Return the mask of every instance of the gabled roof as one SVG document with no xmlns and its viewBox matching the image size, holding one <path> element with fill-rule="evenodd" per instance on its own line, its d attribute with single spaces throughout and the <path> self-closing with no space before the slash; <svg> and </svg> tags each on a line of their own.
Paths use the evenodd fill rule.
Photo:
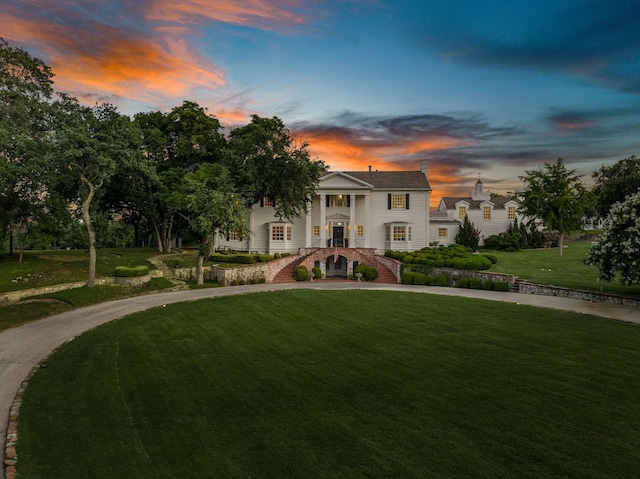
<svg viewBox="0 0 640 479">
<path fill-rule="evenodd" d="M 344 174 L 368 184 L 372 185 L 374 189 L 417 190 L 432 190 L 426 176 L 423 172 L 419 171 L 357 171 L 355 172 L 343 172 Z M 326 172 L 321 176 L 333 175 L 337 172 Z"/>
<path fill-rule="evenodd" d="M 474 200 L 470 197 L 442 197 L 441 201 L 442 201 L 447 209 L 455 209 L 458 202 L 463 201 L 467 202 L 470 206 L 467 208 L 472 209 L 479 209 L 481 204 L 489 201 L 494 204 L 494 209 L 505 209 L 505 205 L 510 202 L 520 203 L 519 199 L 515 197 L 504 197 L 496 196 L 489 199 L 490 200 L 485 199 L 481 200 Z"/>
</svg>

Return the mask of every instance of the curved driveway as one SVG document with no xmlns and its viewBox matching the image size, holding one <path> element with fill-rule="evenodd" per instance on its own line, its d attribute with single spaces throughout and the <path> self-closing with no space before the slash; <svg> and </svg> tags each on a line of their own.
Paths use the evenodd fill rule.
<svg viewBox="0 0 640 479">
<path fill-rule="evenodd" d="M 21 386 L 32 370 L 54 350 L 69 340 L 100 325 L 133 313 L 170 303 L 249 293 L 293 289 L 377 289 L 478 298 L 572 311 L 640 324 L 640 308 L 599 303 L 565 298 L 453 288 L 424 287 L 394 284 L 317 281 L 303 283 L 265 284 L 159 293 L 131 297 L 77 309 L 38 320 L 0 333 L 0 454 L 4 462 L 5 445 L 9 415 L 13 401 Z M 4 479 L 4 467 L 0 467 L 0 479 Z"/>
</svg>

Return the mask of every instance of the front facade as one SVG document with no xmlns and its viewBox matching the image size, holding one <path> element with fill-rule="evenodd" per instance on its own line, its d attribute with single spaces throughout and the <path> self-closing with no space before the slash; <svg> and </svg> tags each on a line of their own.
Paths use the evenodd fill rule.
<svg viewBox="0 0 640 479">
<path fill-rule="evenodd" d="M 384 251 L 388 249 L 407 251 L 416 250 L 429 245 L 430 230 L 429 217 L 429 205 L 431 190 L 427 177 L 427 166 L 425 161 L 420 171 L 393 171 L 327 172 L 321 177 L 317 192 L 319 197 L 311 203 L 305 216 L 289 220 L 280 220 L 275 217 L 273 204 L 269 198 L 264 198 L 260 203 L 255 205 L 249 215 L 248 226 L 253 233 L 250 238 L 241 239 L 232 234 L 227 238 L 218 238 L 217 247 L 254 252 L 279 253 L 296 253 L 303 248 L 363 248 Z"/>
<path fill-rule="evenodd" d="M 484 190 L 482 180 L 477 180 L 474 190 L 468 197 L 442 197 L 438 208 L 431 216 L 430 220 L 433 232 L 432 242 L 444 245 L 454 243 L 460 226 L 467 216 L 476 229 L 480 231 L 480 245 L 484 243 L 484 238 L 505 232 L 515 219 L 522 222 L 522 217 L 518 211 L 520 203 L 519 198 L 513 197 L 491 196 L 490 192 Z"/>
</svg>

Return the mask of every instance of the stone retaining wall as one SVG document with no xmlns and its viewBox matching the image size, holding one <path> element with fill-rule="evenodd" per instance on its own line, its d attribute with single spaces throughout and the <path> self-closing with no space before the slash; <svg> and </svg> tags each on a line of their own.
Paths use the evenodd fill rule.
<svg viewBox="0 0 640 479">
<path fill-rule="evenodd" d="M 615 304 L 636 307 L 640 306 L 640 300 L 626 297 L 608 294 L 587 291 L 575 290 L 559 287 L 545 285 L 535 284 L 524 281 L 518 283 L 520 293 L 562 297 L 568 298 L 585 300 L 602 303 Z"/>
<path fill-rule="evenodd" d="M 214 281 L 228 287 L 234 280 L 238 282 L 243 281 L 247 284 L 254 282 L 260 282 L 261 278 L 267 279 L 269 271 L 268 263 L 258 263 L 252 265 L 240 266 L 233 268 L 224 268 L 216 266 L 207 266 L 203 267 L 204 280 Z M 179 268 L 175 269 L 175 277 L 182 280 L 196 280 L 196 267 L 189 268 Z"/>
<path fill-rule="evenodd" d="M 448 268 L 433 268 L 431 275 L 437 275 L 442 274 L 447 278 L 449 286 L 455 286 L 461 277 L 474 278 L 480 278 L 483 282 L 490 279 L 496 282 L 504 282 L 508 283 L 510 288 L 514 286 L 518 278 L 515 275 L 487 272 L 489 271 L 481 271 L 459 270 Z"/>
<path fill-rule="evenodd" d="M 48 294 L 77 288 L 86 287 L 87 281 L 78 281 L 80 282 L 67 283 L 28 289 L 4 293 L 0 294 L 0 304 L 15 303 L 26 297 Z M 139 286 L 147 282 L 154 277 L 163 277 L 163 272 L 159 270 L 152 270 L 147 275 L 135 277 L 104 277 L 95 279 L 95 285 L 100 286 L 114 284 L 122 284 L 134 286 Z"/>
</svg>

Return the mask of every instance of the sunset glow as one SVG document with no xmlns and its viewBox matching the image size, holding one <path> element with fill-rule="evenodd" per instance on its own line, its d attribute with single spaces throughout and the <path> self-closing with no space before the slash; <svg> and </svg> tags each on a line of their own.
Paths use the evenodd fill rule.
<svg viewBox="0 0 640 479">
<path fill-rule="evenodd" d="M 640 4 L 590 0 L 583 6 L 560 0 L 541 9 L 508 7 L 508 3 L 459 0 L 454 9 L 434 0 L 399 2 L 384 0 L 188 0 L 179 2 L 167 0 L 115 1 L 32 0 L 0 3 L 0 37 L 44 60 L 54 71 L 55 90 L 70 94 L 85 103 L 110 102 L 129 115 L 144 111 L 167 111 L 187 100 L 198 102 L 227 129 L 248 123 L 252 114 L 279 117 L 301 141 L 308 141 L 311 155 L 324 161 L 334 170 L 415 170 L 427 159 L 435 203 L 442 195 L 467 195 L 479 176 L 492 191 L 502 194 L 520 187 L 519 174 L 560 158 L 587 177 L 598 167 L 640 152 L 640 65 L 637 61 L 637 46 L 640 42 Z"/>
</svg>

